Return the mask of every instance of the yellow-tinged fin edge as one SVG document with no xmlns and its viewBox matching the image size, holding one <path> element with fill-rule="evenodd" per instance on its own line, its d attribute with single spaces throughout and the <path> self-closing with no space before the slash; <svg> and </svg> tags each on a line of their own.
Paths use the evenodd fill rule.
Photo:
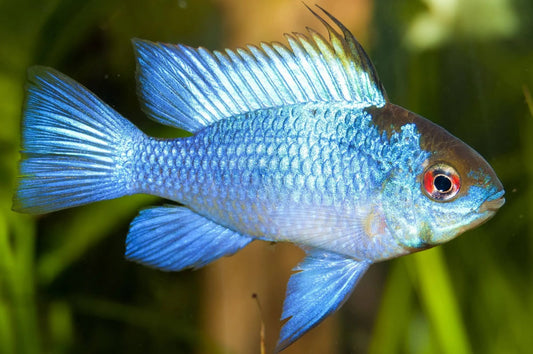
<svg viewBox="0 0 533 354">
<path fill-rule="evenodd" d="M 376 106 L 381 108 L 386 102 L 386 95 L 372 64 L 362 47 L 348 29 L 329 13 L 320 8 L 330 20 L 340 28 L 342 35 L 335 30 L 326 20 L 310 10 L 328 29 L 329 41 L 310 28 L 306 34 L 297 33 L 286 34 L 287 44 L 274 43 L 262 43 L 258 46 L 249 45 L 235 50 L 211 51 L 204 48 L 194 48 L 179 44 L 158 43 L 137 39 L 133 39 L 137 60 L 138 92 L 144 111 L 153 119 L 161 123 L 194 132 L 225 118 L 261 109 L 311 102 L 351 102 L 362 107 Z"/>
</svg>

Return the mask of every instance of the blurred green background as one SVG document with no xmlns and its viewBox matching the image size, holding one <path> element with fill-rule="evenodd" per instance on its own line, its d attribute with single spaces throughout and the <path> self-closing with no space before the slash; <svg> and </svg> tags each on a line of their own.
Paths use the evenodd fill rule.
<svg viewBox="0 0 533 354">
<path fill-rule="evenodd" d="M 26 68 L 35 64 L 51 66 L 76 79 L 149 134 L 160 136 L 178 136 L 182 134 L 151 122 L 140 111 L 135 92 L 135 65 L 130 39 L 136 37 L 217 49 L 262 40 L 280 40 L 283 32 L 304 31 L 306 24 L 319 29 L 319 24 L 299 1 L 177 0 L 130 1 L 122 0 L 1 0 L 0 11 L 0 353 L 259 353 L 259 312 L 253 313 L 256 325 L 243 335 L 253 343 L 244 345 L 242 339 L 220 339 L 210 332 L 210 301 L 227 295 L 207 292 L 205 271 L 164 273 L 127 262 L 123 255 L 128 225 L 140 208 L 158 200 L 145 196 L 128 197 L 38 217 L 16 214 L 10 210 L 19 155 L 20 117 Z M 342 353 L 529 353 L 533 347 L 533 245 L 530 226 L 533 214 L 533 124 L 533 22 L 533 3 L 529 0 L 411 0 L 402 1 L 364 0 L 356 1 L 317 1 L 355 32 L 369 52 L 392 101 L 433 120 L 481 152 L 494 167 L 507 190 L 506 204 L 493 220 L 442 247 L 374 266 L 343 308 L 328 322 L 306 335 L 301 341 L 316 340 L 329 344 L 328 351 Z M 271 349 L 280 327 L 272 329 L 269 312 L 263 312 L 267 329 L 266 347 Z M 282 262 L 274 251 L 266 254 L 270 262 Z M 287 353 L 307 352 L 297 343 Z M 261 301 L 268 302 L 269 293 L 259 293 Z M 271 290 L 282 297 L 285 288 Z M 277 318 L 282 304 L 276 300 Z"/>
</svg>

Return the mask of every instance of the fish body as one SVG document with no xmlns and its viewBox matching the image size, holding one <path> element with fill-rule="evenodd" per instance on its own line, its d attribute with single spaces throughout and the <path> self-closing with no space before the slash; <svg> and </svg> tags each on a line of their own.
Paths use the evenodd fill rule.
<svg viewBox="0 0 533 354">
<path fill-rule="evenodd" d="M 382 187 L 391 171 L 400 169 L 402 165 L 421 164 L 428 155 L 419 148 L 418 138 L 412 129 L 396 135 L 391 139 L 409 139 L 410 149 L 394 150 L 394 145 L 373 126 L 371 115 L 352 105 L 341 103 L 337 104 L 304 104 L 261 110 L 224 120 L 206 128 L 189 138 L 166 141 L 147 138 L 138 144 L 132 157 L 132 173 L 127 170 L 126 175 L 134 176 L 136 193 L 149 193 L 184 204 L 219 224 L 243 234 L 269 241 L 286 241 L 324 249 L 358 259 L 380 260 L 406 253 L 402 244 L 390 234 L 384 224 L 381 196 Z"/>
<path fill-rule="evenodd" d="M 282 317 L 288 320 L 282 329 L 277 350 L 285 348 L 342 305 L 370 264 L 418 251 L 440 244 L 489 219 L 504 202 L 502 185 L 490 165 L 476 152 L 442 128 L 420 116 L 389 102 L 369 59 L 350 32 L 332 16 L 323 11 L 341 30 L 342 36 L 320 17 L 330 35 L 329 42 L 312 30 L 309 37 L 301 34 L 287 35 L 288 46 L 275 43 L 222 52 L 138 40 L 134 41 L 138 63 L 138 91 L 145 112 L 158 122 L 191 131 L 192 136 L 178 139 L 150 138 L 75 81 L 50 68 L 37 67 L 30 69 L 24 113 L 21 175 L 13 209 L 37 214 L 137 193 L 153 194 L 178 203 L 145 209 L 133 220 L 126 242 L 127 258 L 168 271 L 202 267 L 222 256 L 231 255 L 254 240 L 294 243 L 306 249 L 307 255 L 289 281 Z"/>
</svg>

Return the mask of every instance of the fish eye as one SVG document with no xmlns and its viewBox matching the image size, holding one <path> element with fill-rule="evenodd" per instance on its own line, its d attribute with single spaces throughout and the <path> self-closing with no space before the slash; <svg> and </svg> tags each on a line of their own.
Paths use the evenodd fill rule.
<svg viewBox="0 0 533 354">
<path fill-rule="evenodd" d="M 453 167 L 443 163 L 437 163 L 427 168 L 424 173 L 423 178 L 423 190 L 429 197 L 437 201 L 449 201 L 456 196 L 460 189 L 461 183 L 459 175 Z"/>
<path fill-rule="evenodd" d="M 439 174 L 434 177 L 433 182 L 433 186 L 441 193 L 445 193 L 449 192 L 452 188 L 453 187 L 452 183 L 451 178 L 445 175 Z"/>
</svg>

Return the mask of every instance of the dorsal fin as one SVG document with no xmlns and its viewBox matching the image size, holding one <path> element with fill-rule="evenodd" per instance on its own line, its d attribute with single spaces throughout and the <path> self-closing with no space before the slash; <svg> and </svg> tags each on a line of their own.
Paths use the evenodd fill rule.
<svg viewBox="0 0 533 354">
<path fill-rule="evenodd" d="M 202 48 L 197 49 L 182 45 L 175 45 L 135 39 L 134 43 L 138 63 L 137 68 L 138 92 L 145 112 L 153 119 L 164 124 L 194 132 L 219 120 L 259 109 L 308 102 L 331 102 L 348 101 L 361 106 L 383 106 L 386 101 L 385 92 L 367 55 L 351 33 L 333 16 L 321 9 L 341 30 L 343 35 L 337 32 L 327 21 L 311 10 L 328 29 L 329 41 L 313 30 L 308 28 L 308 34 L 295 33 L 285 35 L 289 46 L 276 42 L 249 46 L 235 50 L 212 51 Z"/>
</svg>

